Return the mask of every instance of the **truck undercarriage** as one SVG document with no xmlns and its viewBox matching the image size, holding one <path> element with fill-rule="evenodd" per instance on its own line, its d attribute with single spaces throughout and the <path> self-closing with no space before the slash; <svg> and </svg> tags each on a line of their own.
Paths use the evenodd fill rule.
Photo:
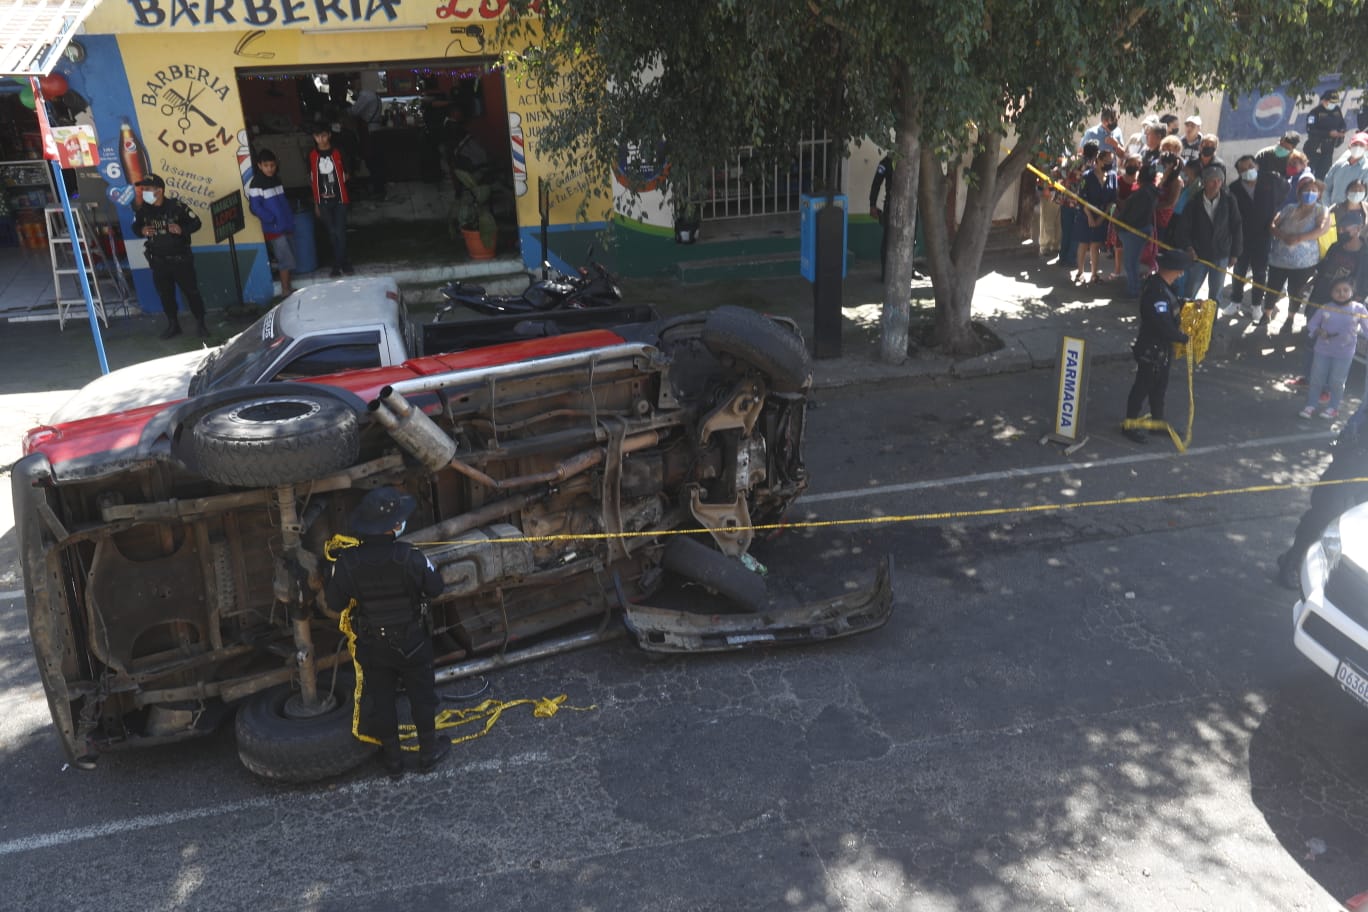
<svg viewBox="0 0 1368 912">
<path fill-rule="evenodd" d="M 173 405 L 148 427 L 138 451 L 64 475 L 39 451 L 15 464 L 13 482 L 32 637 L 54 720 L 70 760 L 89 766 L 102 749 L 179 740 L 208 732 L 242 700 L 257 707 L 238 716 L 239 751 L 250 769 L 270 778 L 300 780 L 341 773 L 369 750 L 350 738 L 350 695 L 336 682 L 350 665 L 343 636 L 321 597 L 336 536 L 347 534 L 346 517 L 369 489 L 397 485 L 419 501 L 404 538 L 422 547 L 446 585 L 431 607 L 439 674 L 447 678 L 598 641 L 620 631 L 620 616 L 645 650 L 700 651 L 830 638 L 877 627 L 892 607 L 886 568 L 871 589 L 817 605 L 780 610 L 767 600 L 764 581 L 736 560 L 750 548 L 754 526 L 776 522 L 808 483 L 801 452 L 810 369 L 797 332 L 745 311 L 723 309 L 710 315 L 642 326 L 613 346 L 397 382 L 366 403 L 344 389 L 324 384 L 278 384 L 229 391 Z M 648 605 L 669 572 L 700 584 L 727 601 L 729 613 L 693 614 Z"/>
</svg>

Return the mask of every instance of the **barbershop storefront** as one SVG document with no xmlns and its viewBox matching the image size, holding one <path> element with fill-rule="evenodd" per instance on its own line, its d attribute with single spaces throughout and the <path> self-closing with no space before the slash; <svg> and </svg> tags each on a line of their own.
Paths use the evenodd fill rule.
<svg viewBox="0 0 1368 912">
<path fill-rule="evenodd" d="M 496 45 L 497 22 L 507 0 L 104 0 L 86 20 L 78 61 L 64 61 L 58 70 L 89 104 L 99 143 L 100 204 L 114 209 L 125 237 L 130 237 L 134 183 L 147 170 L 164 177 L 169 193 L 194 207 L 206 225 L 194 239 L 203 292 L 212 305 L 225 305 L 236 296 L 228 244 L 215 242 L 209 208 L 250 181 L 254 152 L 266 146 L 274 152 L 288 193 L 302 213 L 311 208 L 307 167 L 310 128 L 321 121 L 333 124 L 351 157 L 353 211 L 386 218 L 394 187 L 404 187 L 405 210 L 447 221 L 454 198 L 447 112 L 479 146 L 503 204 L 499 256 L 534 267 L 542 262 L 538 181 L 547 181 L 551 261 L 567 265 L 581 261 L 587 238 L 608 223 L 611 175 L 569 175 L 538 155 L 538 132 L 567 102 L 558 92 L 506 77 L 500 61 L 520 48 Z M 271 272 L 259 223 L 248 214 L 245 229 L 234 237 L 245 300 L 260 303 L 271 299 Z M 147 310 L 158 309 L 139 242 L 126 246 L 139 299 Z M 363 92 L 377 97 L 358 132 L 354 105 Z M 598 201 L 586 221 L 576 219 L 585 192 Z M 452 263 L 466 259 L 462 240 L 452 238 Z"/>
</svg>

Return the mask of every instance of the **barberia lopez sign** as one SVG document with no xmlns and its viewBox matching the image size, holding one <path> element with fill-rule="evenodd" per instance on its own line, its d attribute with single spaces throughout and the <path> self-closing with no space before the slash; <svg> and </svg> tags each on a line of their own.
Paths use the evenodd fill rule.
<svg viewBox="0 0 1368 912">
<path fill-rule="evenodd" d="M 247 27 L 251 28 L 361 24 L 389 24 L 398 19 L 403 0 L 128 0 L 134 16 L 134 24 L 141 27 Z"/>
</svg>

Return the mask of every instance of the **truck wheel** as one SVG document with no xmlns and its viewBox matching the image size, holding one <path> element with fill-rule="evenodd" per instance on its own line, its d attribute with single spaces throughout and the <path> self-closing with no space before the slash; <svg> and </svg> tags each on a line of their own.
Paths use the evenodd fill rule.
<svg viewBox="0 0 1368 912">
<path fill-rule="evenodd" d="M 294 710 L 299 697 L 287 684 L 253 695 L 238 709 L 235 731 L 239 757 L 244 766 L 253 773 L 269 780 L 293 783 L 309 782 L 339 775 L 359 765 L 375 752 L 376 746 L 359 740 L 352 736 L 353 697 L 351 687 L 339 687 L 333 698 L 337 704 L 319 715 L 305 716 Z"/>
<path fill-rule="evenodd" d="M 688 581 L 698 584 L 746 611 L 757 612 L 764 610 L 768 603 L 765 580 L 733 558 L 691 535 L 673 535 L 666 546 L 662 561 L 665 569 Z"/>
<path fill-rule="evenodd" d="M 721 306 L 709 312 L 701 336 L 703 343 L 716 355 L 729 355 L 752 366 L 767 376 L 771 389 L 781 393 L 794 393 L 805 389 L 811 384 L 813 370 L 810 356 L 802 339 L 799 335 L 755 312 L 743 307 Z"/>
<path fill-rule="evenodd" d="M 260 397 L 219 407 L 203 414 L 193 425 L 191 436 L 192 455 L 203 477 L 220 484 L 249 487 L 266 487 L 303 482 L 346 468 L 355 462 L 359 451 L 359 428 L 355 413 L 346 405 L 327 396 L 296 395 Z"/>
</svg>

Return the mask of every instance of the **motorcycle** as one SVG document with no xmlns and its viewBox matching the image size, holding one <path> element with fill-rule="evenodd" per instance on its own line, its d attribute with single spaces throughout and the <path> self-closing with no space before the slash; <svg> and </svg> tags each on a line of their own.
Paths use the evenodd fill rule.
<svg viewBox="0 0 1368 912">
<path fill-rule="evenodd" d="M 439 322 L 455 308 L 460 307 L 487 315 L 530 315 L 555 311 L 611 306 L 621 302 L 622 296 L 615 277 L 601 264 L 592 260 L 592 248 L 589 265 L 578 268 L 576 274 L 568 276 L 543 263 L 547 277 L 534 281 L 519 295 L 489 295 L 482 286 L 456 281 L 442 287 L 441 294 L 445 302 L 434 318 Z"/>
</svg>

